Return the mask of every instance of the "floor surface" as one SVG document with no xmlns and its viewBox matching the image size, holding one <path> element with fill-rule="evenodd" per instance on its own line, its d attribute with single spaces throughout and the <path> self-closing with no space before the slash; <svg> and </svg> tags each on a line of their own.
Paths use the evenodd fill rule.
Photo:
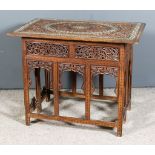
<svg viewBox="0 0 155 155">
<path fill-rule="evenodd" d="M 1 90 L 0 93 L 0 132 L 0 144 L 155 144 L 155 88 L 134 88 L 132 92 L 132 109 L 127 114 L 127 120 L 123 127 L 123 137 L 116 137 L 115 130 L 107 129 L 100 127 L 85 125 L 74 124 L 70 124 L 62 122 L 43 120 L 45 121 L 32 120 L 31 125 L 26 127 L 24 120 L 23 90 Z M 91 118 L 95 119 L 114 120 L 117 116 L 117 105 L 113 103 L 107 103 L 99 101 L 91 101 L 91 111 L 92 113 Z M 60 103 L 60 114 L 69 116 L 82 117 L 84 116 L 84 101 L 80 100 L 66 99 L 61 98 Z M 51 114 L 53 111 L 53 106 L 52 101 L 48 103 L 44 103 L 44 113 Z M 32 90 L 31 94 L 35 93 Z"/>
</svg>

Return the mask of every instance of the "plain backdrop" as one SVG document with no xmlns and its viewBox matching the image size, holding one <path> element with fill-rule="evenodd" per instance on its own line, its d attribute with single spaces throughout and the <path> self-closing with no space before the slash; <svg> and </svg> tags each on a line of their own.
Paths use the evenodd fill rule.
<svg viewBox="0 0 155 155">
<path fill-rule="evenodd" d="M 22 63 L 21 59 L 22 55 L 21 50 L 21 42 L 20 38 L 14 38 L 6 36 L 6 33 L 14 30 L 20 26 L 31 20 L 35 18 L 45 18 L 68 19 L 81 19 L 91 20 L 114 21 L 121 21 L 138 22 L 142 22 L 146 23 L 146 27 L 142 36 L 139 44 L 134 46 L 134 53 L 133 76 L 133 87 L 151 87 L 155 86 L 155 47 L 154 49 L 155 43 L 155 11 L 0 11 L 0 89 L 4 89 L 23 88 L 22 77 Z M 63 82 L 65 83 L 65 87 L 68 88 L 70 84 L 69 81 L 69 75 L 67 74 L 63 76 Z M 82 78 L 79 77 L 78 83 L 79 87 L 81 84 Z M 106 78 L 106 82 L 110 84 L 112 82 Z"/>
</svg>

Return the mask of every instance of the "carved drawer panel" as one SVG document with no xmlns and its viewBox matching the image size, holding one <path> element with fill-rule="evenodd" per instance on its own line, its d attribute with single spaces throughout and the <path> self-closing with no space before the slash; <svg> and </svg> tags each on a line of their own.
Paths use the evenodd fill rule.
<svg viewBox="0 0 155 155">
<path fill-rule="evenodd" d="M 92 59 L 104 60 L 119 61 L 119 48 L 117 47 L 99 46 L 101 45 L 98 46 L 98 45 L 93 46 L 89 45 L 79 45 L 75 47 L 75 58 L 79 58 Z"/>
<path fill-rule="evenodd" d="M 69 55 L 69 46 L 64 44 L 53 43 L 52 41 L 50 42 L 44 42 L 26 41 L 25 44 L 26 44 L 26 48 L 27 54 L 36 55 L 48 56 L 57 57 L 68 57 Z"/>
</svg>

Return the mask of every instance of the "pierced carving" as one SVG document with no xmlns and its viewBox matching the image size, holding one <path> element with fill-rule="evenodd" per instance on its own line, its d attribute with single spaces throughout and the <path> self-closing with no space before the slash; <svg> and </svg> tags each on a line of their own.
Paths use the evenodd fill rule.
<svg viewBox="0 0 155 155">
<path fill-rule="evenodd" d="M 85 75 L 85 65 L 79 64 L 64 63 L 60 63 L 62 64 L 59 64 L 59 78 L 60 76 L 59 81 L 59 88 L 63 87 L 62 86 L 61 82 L 61 78 L 62 72 L 67 71 L 72 71 L 77 72 L 83 76 Z M 82 87 L 83 92 L 84 90 L 84 83 L 86 82 L 83 82 Z"/>
<path fill-rule="evenodd" d="M 27 54 L 42 55 L 44 55 L 56 57 L 68 57 L 69 53 L 69 49 L 68 45 L 58 44 L 51 43 L 45 42 L 46 43 L 42 42 L 34 42 L 26 41 L 26 44 Z"/>
<path fill-rule="evenodd" d="M 118 68 L 116 67 L 100 66 L 91 66 L 91 75 L 93 80 L 93 77 L 99 74 L 108 74 L 115 77 L 116 85 L 114 92 L 117 96 L 117 86 L 118 82 L 117 84 L 118 72 Z M 95 89 L 93 85 L 93 81 L 92 83 L 92 93 L 93 93 Z"/>
<path fill-rule="evenodd" d="M 29 78 L 28 76 L 29 80 L 29 88 L 31 86 L 32 82 L 30 77 L 30 73 L 33 69 L 37 68 L 41 68 L 45 69 L 49 71 L 53 71 L 52 70 L 53 63 L 51 62 L 36 61 L 28 60 L 27 62 L 29 70 Z"/>
<path fill-rule="evenodd" d="M 52 64 L 54 63 L 50 62 L 38 61 L 34 61 L 28 60 L 27 63 L 30 70 L 37 68 L 41 68 L 45 69 L 49 71 L 52 69 Z"/>
<path fill-rule="evenodd" d="M 75 50 L 75 57 L 78 58 L 94 59 L 104 60 L 108 60 L 119 61 L 119 48 L 111 47 L 94 46 L 90 46 L 80 45 L 76 47 Z"/>
<path fill-rule="evenodd" d="M 117 67 L 113 67 L 101 66 L 91 66 L 91 74 L 94 76 L 100 74 L 108 74 L 113 76 L 116 77 L 118 76 L 118 68 Z"/>
<path fill-rule="evenodd" d="M 59 70 L 60 72 L 67 71 L 72 71 L 77 72 L 83 75 L 85 71 L 85 65 L 77 64 L 66 63 L 63 63 L 59 64 Z"/>
</svg>

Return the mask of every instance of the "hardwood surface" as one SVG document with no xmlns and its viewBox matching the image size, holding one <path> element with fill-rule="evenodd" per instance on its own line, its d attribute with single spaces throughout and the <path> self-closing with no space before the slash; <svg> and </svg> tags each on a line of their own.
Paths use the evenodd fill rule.
<svg viewBox="0 0 155 155">
<path fill-rule="evenodd" d="M 32 21 L 15 31 L 7 34 L 13 36 L 18 36 L 22 38 L 23 62 L 24 99 L 25 109 L 26 125 L 30 125 L 30 118 L 45 119 L 79 123 L 86 124 L 91 124 L 113 128 L 117 128 L 117 136 L 122 136 L 122 131 L 123 121 L 126 121 L 127 110 L 131 108 L 132 67 L 133 59 L 133 44 L 138 42 L 144 28 L 145 24 L 141 23 L 100 22 L 94 21 L 80 21 L 50 20 L 38 19 Z M 116 102 L 118 105 L 118 116 L 116 121 L 92 120 L 90 111 L 92 99 L 109 100 Z M 59 112 L 59 96 L 83 98 L 85 100 L 85 114 L 84 118 L 76 118 L 64 116 L 61 116 Z M 116 81 L 115 95 L 106 96 L 104 89 L 104 75 L 111 75 Z M 50 94 L 54 95 L 54 113 L 49 116 L 42 113 L 42 102 L 45 100 L 50 102 Z M 67 71 L 71 72 L 71 92 L 63 92 L 61 89 L 63 84 L 61 80 L 62 74 Z M 31 100 L 29 97 L 29 89 L 32 84 L 31 76 L 30 75 L 33 70 L 35 78 L 36 95 Z M 99 95 L 93 94 L 95 88 L 94 87 L 93 79 L 95 76 L 99 76 Z M 77 73 L 83 77 L 83 83 L 81 87 L 83 93 L 77 92 Z M 40 70 L 44 71 L 45 78 L 44 87 L 41 83 L 40 74 Z M 38 113 L 34 113 L 36 109 Z"/>
<path fill-rule="evenodd" d="M 146 24 L 142 23 L 121 22 L 113 22 L 93 21 L 79 21 L 48 19 L 36 19 L 29 22 L 23 26 L 13 32 L 9 33 L 8 34 L 8 35 L 13 36 L 25 37 L 47 39 L 58 39 L 72 41 L 70 40 L 81 41 L 99 42 L 118 43 L 129 43 L 131 44 L 138 43 L 142 32 Z"/>
</svg>

